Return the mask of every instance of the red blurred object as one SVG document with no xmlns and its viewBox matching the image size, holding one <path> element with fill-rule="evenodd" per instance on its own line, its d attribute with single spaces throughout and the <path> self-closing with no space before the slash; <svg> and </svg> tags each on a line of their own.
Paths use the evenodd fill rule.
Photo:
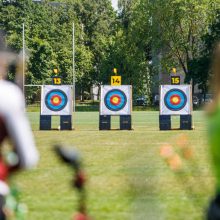
<svg viewBox="0 0 220 220">
<path fill-rule="evenodd" d="M 74 216 L 73 220 L 91 220 L 91 218 L 90 218 L 85 214 L 81 213 L 77 213 L 75 217 Z"/>
<path fill-rule="evenodd" d="M 83 188 L 84 184 L 86 180 L 86 178 L 84 172 L 81 171 L 77 173 L 74 181 L 74 185 L 75 187 L 80 189 Z"/>
<path fill-rule="evenodd" d="M 9 169 L 7 165 L 1 160 L 0 161 L 0 180 L 5 181 L 6 181 L 9 174 Z"/>
</svg>

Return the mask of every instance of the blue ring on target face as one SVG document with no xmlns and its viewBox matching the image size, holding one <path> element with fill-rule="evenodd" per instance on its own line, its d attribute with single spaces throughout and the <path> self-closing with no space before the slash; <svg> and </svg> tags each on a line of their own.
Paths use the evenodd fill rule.
<svg viewBox="0 0 220 220">
<path fill-rule="evenodd" d="M 55 89 L 50 91 L 46 94 L 45 99 L 45 103 L 48 109 L 50 109 L 52 111 L 60 111 L 66 107 L 68 100 L 67 96 L 63 91 L 58 89 Z M 52 104 L 52 98 L 54 97 L 59 98 L 60 102 L 56 106 L 53 102 Z"/>
<path fill-rule="evenodd" d="M 187 97 L 186 95 L 182 90 L 178 89 L 171 89 L 171 90 L 167 92 L 164 98 L 164 101 L 165 105 L 169 110 L 174 111 L 178 111 L 182 110 L 185 106 L 187 102 Z M 171 103 L 171 98 L 172 96 L 176 96 L 178 97 L 180 101 L 179 103 L 175 105 L 176 104 Z"/>
<path fill-rule="evenodd" d="M 105 106 L 110 110 L 113 111 L 119 111 L 125 107 L 127 103 L 127 98 L 124 92 L 118 89 L 113 89 L 109 91 L 108 91 L 105 96 L 104 99 Z M 116 98 L 120 101 L 118 103 L 114 104 L 113 105 L 112 100 L 114 97 L 118 97 Z"/>
</svg>

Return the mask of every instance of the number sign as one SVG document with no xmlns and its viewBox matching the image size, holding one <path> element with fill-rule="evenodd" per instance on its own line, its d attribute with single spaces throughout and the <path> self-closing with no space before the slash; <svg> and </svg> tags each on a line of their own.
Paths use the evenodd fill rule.
<svg viewBox="0 0 220 220">
<path fill-rule="evenodd" d="M 171 85 L 180 85 L 180 76 L 171 76 Z"/>
<path fill-rule="evenodd" d="M 55 85 L 61 85 L 62 83 L 61 77 L 55 76 L 57 77 L 52 77 L 52 84 Z"/>
<path fill-rule="evenodd" d="M 111 76 L 111 86 L 120 86 L 121 84 L 121 76 Z"/>
</svg>

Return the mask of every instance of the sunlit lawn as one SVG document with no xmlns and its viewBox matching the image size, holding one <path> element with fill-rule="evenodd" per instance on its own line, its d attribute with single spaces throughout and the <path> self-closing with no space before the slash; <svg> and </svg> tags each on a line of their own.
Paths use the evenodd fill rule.
<svg viewBox="0 0 220 220">
<path fill-rule="evenodd" d="M 93 218 L 98 220 L 122 220 L 127 219 L 154 220 L 165 219 L 169 220 L 194 219 L 202 219 L 206 206 L 214 188 L 214 180 L 209 161 L 209 152 L 206 139 L 206 123 L 202 112 L 194 112 L 195 131 L 158 131 L 158 112 L 133 112 L 133 131 L 98 131 L 98 112 L 85 112 L 76 113 L 74 120 L 75 131 L 39 131 L 39 113 L 33 112 L 29 113 L 37 145 L 41 155 L 41 159 L 38 168 L 32 171 L 19 174 L 16 179 L 22 189 L 22 198 L 29 207 L 29 213 L 28 220 L 61 220 L 70 219 L 76 207 L 76 193 L 70 188 L 71 170 L 59 162 L 50 147 L 55 143 L 61 143 L 71 146 L 75 146 L 82 153 L 88 177 L 88 209 Z M 189 145 L 194 149 L 194 161 L 184 161 L 184 174 L 176 174 L 169 169 L 159 154 L 159 149 L 162 144 L 168 142 L 175 147 L 177 139 L 181 133 L 186 133 L 189 139 Z M 113 128 L 119 128 L 118 119 L 113 119 Z M 174 127 L 178 127 L 178 118 L 174 118 Z M 57 128 L 57 117 L 53 122 L 53 128 Z"/>
</svg>

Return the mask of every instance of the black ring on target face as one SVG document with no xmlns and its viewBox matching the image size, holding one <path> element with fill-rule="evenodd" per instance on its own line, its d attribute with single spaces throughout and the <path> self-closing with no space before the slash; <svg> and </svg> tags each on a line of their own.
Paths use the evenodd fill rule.
<svg viewBox="0 0 220 220">
<path fill-rule="evenodd" d="M 110 110 L 113 111 L 119 111 L 125 107 L 127 103 L 127 98 L 124 92 L 118 89 L 114 89 L 109 91 L 108 91 L 105 96 L 104 99 L 105 106 Z"/>
<path fill-rule="evenodd" d="M 164 101 L 165 105 L 169 110 L 174 111 L 178 111 L 182 110 L 185 106 L 187 102 L 187 97 L 186 95 L 182 90 L 178 89 L 171 89 L 171 90 L 167 92 L 164 98 Z M 177 102 L 173 102 L 172 99 L 175 98 Z"/>
<path fill-rule="evenodd" d="M 55 89 L 50 91 L 46 94 L 45 99 L 45 103 L 48 109 L 50 109 L 52 111 L 60 111 L 66 107 L 68 100 L 67 96 L 63 91 L 58 89 Z"/>
</svg>

